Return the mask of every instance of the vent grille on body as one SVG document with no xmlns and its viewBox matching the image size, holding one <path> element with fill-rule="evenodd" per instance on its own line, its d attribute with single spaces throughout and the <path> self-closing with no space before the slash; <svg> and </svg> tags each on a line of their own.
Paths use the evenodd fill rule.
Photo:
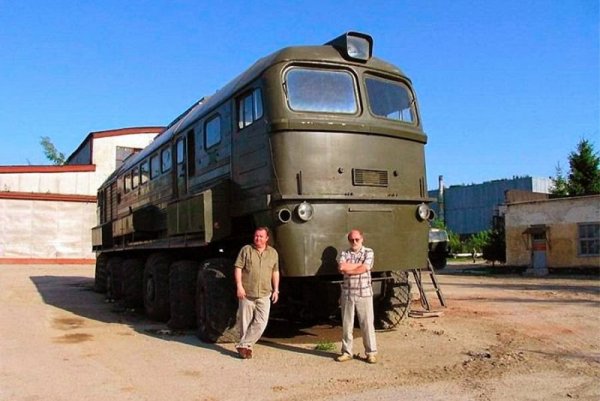
<svg viewBox="0 0 600 401">
<path fill-rule="evenodd" d="M 388 175 L 387 171 L 376 170 L 358 169 L 353 169 L 353 185 L 358 186 L 364 186 L 387 187 L 388 185 Z"/>
</svg>

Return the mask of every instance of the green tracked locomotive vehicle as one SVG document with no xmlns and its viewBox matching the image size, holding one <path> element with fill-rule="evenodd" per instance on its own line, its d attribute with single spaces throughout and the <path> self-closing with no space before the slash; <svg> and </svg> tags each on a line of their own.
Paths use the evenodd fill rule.
<svg viewBox="0 0 600 401">
<path fill-rule="evenodd" d="M 167 321 L 172 328 L 197 326 L 200 337 L 207 341 L 232 341 L 236 335 L 234 326 L 237 302 L 233 280 L 233 260 L 242 245 L 251 242 L 253 230 L 260 225 L 270 227 L 272 245 L 279 251 L 282 280 L 280 298 L 274 313 L 292 319 L 316 319 L 336 314 L 340 290 L 336 256 L 347 246 L 346 233 L 354 227 L 364 231 L 366 245 L 376 250 L 373 274 L 377 326 L 392 329 L 408 313 L 409 293 L 407 270 L 427 266 L 429 220 L 434 216 L 428 205 L 424 153 L 426 142 L 411 81 L 396 67 L 372 56 L 373 38 L 363 33 L 349 32 L 321 46 L 288 47 L 264 57 L 216 93 L 189 108 L 147 147 L 129 158 L 98 189 L 98 225 L 91 231 L 97 258 L 95 288 L 128 306 L 143 306 L 149 318 Z"/>
</svg>

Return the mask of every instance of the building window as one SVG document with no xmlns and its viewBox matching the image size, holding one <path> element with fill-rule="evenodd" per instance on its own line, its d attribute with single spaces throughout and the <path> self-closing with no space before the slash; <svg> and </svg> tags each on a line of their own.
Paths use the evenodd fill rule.
<svg viewBox="0 0 600 401">
<path fill-rule="evenodd" d="M 116 149 L 116 155 L 115 160 L 117 169 L 122 166 L 125 160 L 134 154 L 142 150 L 139 148 L 125 147 L 117 146 Z"/>
<path fill-rule="evenodd" d="M 579 224 L 579 256 L 596 256 L 600 255 L 600 223 L 585 223 L 583 224 Z"/>
</svg>

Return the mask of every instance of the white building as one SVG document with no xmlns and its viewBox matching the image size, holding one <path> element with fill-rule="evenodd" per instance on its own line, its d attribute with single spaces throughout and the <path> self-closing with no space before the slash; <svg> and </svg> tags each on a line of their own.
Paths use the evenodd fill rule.
<svg viewBox="0 0 600 401">
<path fill-rule="evenodd" d="M 0 264 L 15 263 L 94 263 L 95 257 L 91 244 L 91 228 L 96 225 L 96 192 L 101 183 L 117 168 L 127 156 L 147 146 L 159 134 L 163 131 L 165 127 L 138 127 L 95 132 L 90 133 L 62 166 L 0 166 Z"/>
</svg>

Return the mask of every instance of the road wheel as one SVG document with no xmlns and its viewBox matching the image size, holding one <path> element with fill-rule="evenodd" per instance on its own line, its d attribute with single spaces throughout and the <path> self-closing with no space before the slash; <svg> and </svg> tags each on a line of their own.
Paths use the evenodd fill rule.
<svg viewBox="0 0 600 401">
<path fill-rule="evenodd" d="M 231 260 L 219 258 L 206 260 L 197 274 L 196 299 L 196 310 L 198 334 L 201 340 L 213 343 L 222 343 L 235 342 L 239 337 L 239 331 L 236 326 L 236 319 L 237 303 L 235 285 L 233 279 L 233 264 Z"/>
<path fill-rule="evenodd" d="M 170 268 L 169 277 L 170 318 L 168 326 L 173 329 L 185 329 L 194 327 L 196 323 L 195 303 L 196 291 L 196 278 L 198 270 L 198 263 L 188 260 L 181 260 L 173 263 Z"/>
<path fill-rule="evenodd" d="M 123 298 L 124 306 L 132 308 L 143 305 L 143 284 L 144 262 L 142 258 L 129 258 L 124 261 L 122 266 L 123 276 Z"/>
<path fill-rule="evenodd" d="M 397 272 L 387 272 L 383 275 L 389 278 L 382 283 L 383 287 L 382 295 L 375 303 L 375 328 L 387 330 L 395 328 L 401 321 L 407 318 L 410 310 L 410 298 L 411 288 L 408 277 L 408 272 L 402 271 Z"/>
<path fill-rule="evenodd" d="M 167 321 L 170 315 L 169 296 L 169 268 L 171 261 L 167 254 L 159 253 L 153 253 L 146 261 L 143 276 L 143 302 L 146 315 L 151 319 L 159 321 Z"/>
<path fill-rule="evenodd" d="M 94 287 L 94 291 L 101 293 L 105 293 L 107 290 L 107 268 L 108 256 L 105 254 L 99 254 L 96 259 L 95 274 Z"/>
<path fill-rule="evenodd" d="M 122 287 L 123 283 L 122 274 L 123 274 L 122 270 L 123 258 L 116 256 L 111 256 L 107 262 L 106 275 L 106 288 L 107 298 L 114 300 L 118 300 L 122 298 L 123 294 L 123 289 Z"/>
</svg>

